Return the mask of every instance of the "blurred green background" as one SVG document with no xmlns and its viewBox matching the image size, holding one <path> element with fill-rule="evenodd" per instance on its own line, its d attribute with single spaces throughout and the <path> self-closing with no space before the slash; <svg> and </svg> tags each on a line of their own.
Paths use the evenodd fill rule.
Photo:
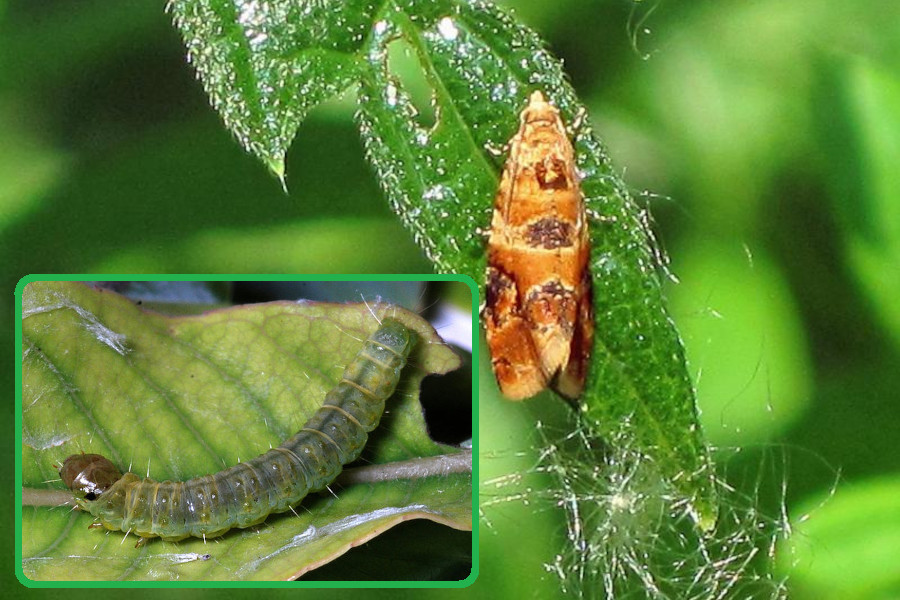
<svg viewBox="0 0 900 600">
<path fill-rule="evenodd" d="M 694 0 L 506 0 L 522 21 L 535 28 L 564 63 L 618 169 L 649 212 L 673 278 L 668 292 L 674 317 L 684 337 L 709 439 L 718 447 L 745 446 L 740 460 L 755 460 L 754 453 L 777 452 L 785 466 L 787 511 L 794 520 L 794 546 L 784 548 L 778 567 L 796 598 L 900 598 L 900 163 L 900 4 L 895 0 L 700 1 Z M 11 324 L 14 282 L 27 273 L 352 273 L 429 272 L 431 266 L 390 212 L 367 165 L 354 125 L 352 96 L 322 106 L 303 124 L 287 159 L 289 193 L 226 132 L 184 59 L 182 43 L 159 2 L 0 0 L 0 254 L 6 263 L 4 313 Z M 544 597 L 556 583 L 539 566 L 556 552 L 558 517 L 528 511 L 505 519 L 531 537 L 518 541 L 498 527 L 482 533 L 481 577 L 468 596 Z M 526 410 L 497 400 L 488 370 L 482 373 L 482 446 L 513 454 L 534 424 Z M 761 503 L 780 504 L 780 480 Z M 12 474 L 12 450 L 7 447 L 6 475 Z"/>
</svg>

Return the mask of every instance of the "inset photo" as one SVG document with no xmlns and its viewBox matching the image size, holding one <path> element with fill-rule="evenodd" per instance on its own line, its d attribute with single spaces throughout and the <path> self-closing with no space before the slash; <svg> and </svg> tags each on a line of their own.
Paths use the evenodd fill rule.
<svg viewBox="0 0 900 600">
<path fill-rule="evenodd" d="M 77 281 L 71 276 L 29 276 L 17 286 L 19 359 L 17 471 L 21 493 L 17 522 L 19 581 L 33 587 L 57 587 L 80 581 L 147 587 L 202 581 L 212 586 L 299 584 L 318 588 L 334 581 L 350 587 L 465 587 L 477 574 L 477 535 L 473 535 L 475 420 L 473 345 L 474 283 L 462 276 L 407 275 L 301 280 L 301 276 L 262 280 L 155 280 Z"/>
</svg>

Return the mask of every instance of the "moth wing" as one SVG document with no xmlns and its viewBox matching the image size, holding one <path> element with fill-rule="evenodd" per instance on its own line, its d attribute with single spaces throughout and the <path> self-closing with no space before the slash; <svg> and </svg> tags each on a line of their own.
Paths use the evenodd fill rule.
<svg viewBox="0 0 900 600">
<path fill-rule="evenodd" d="M 502 393 L 510 400 L 523 400 L 536 394 L 547 386 L 548 380 L 542 367 L 532 337 L 531 327 L 519 312 L 518 295 L 515 283 L 509 276 L 491 266 L 488 270 L 487 300 L 485 313 L 486 333 L 494 372 Z"/>
<path fill-rule="evenodd" d="M 594 329 L 591 290 L 587 272 L 585 272 L 584 292 L 579 299 L 578 306 L 578 314 L 567 363 L 551 386 L 556 392 L 570 399 L 577 398 L 583 390 L 586 377 L 587 367 L 592 348 Z"/>
<path fill-rule="evenodd" d="M 563 284 L 559 277 L 554 276 L 539 286 L 535 286 L 526 296 L 524 302 L 524 314 L 543 372 L 551 377 L 564 368 L 569 361 L 571 347 L 578 315 L 578 293 L 576 289 L 571 289 Z"/>
</svg>

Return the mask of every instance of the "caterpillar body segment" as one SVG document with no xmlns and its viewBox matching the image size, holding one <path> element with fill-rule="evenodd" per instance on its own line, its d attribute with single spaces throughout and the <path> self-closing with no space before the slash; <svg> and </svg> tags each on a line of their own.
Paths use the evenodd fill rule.
<svg viewBox="0 0 900 600">
<path fill-rule="evenodd" d="M 191 536 L 207 538 L 221 535 L 234 527 L 243 528 L 262 523 L 270 513 L 284 512 L 311 492 L 321 490 L 338 476 L 344 465 L 356 459 L 365 447 L 368 435 L 379 423 L 387 399 L 393 394 L 414 341 L 414 334 L 398 321 L 385 319 L 346 368 L 339 383 L 327 393 L 323 404 L 298 433 L 264 454 L 216 473 L 182 482 L 157 481 L 130 473 L 121 474 L 109 460 L 97 454 L 80 454 L 67 457 L 60 470 L 62 481 L 75 493 L 75 502 L 108 529 L 135 533 L 141 538 L 138 543 L 157 536 L 167 541 L 178 541 Z"/>
</svg>

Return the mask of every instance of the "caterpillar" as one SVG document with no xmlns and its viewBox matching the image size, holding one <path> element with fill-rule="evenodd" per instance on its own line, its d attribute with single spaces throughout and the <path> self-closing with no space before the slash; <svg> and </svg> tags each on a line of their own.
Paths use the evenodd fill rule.
<svg viewBox="0 0 900 600">
<path fill-rule="evenodd" d="M 178 541 L 192 536 L 204 539 L 223 535 L 232 528 L 246 528 L 263 522 L 269 514 L 287 511 L 309 493 L 323 489 L 339 475 L 344 465 L 356 459 L 366 444 L 369 433 L 377 427 L 387 400 L 394 392 L 415 340 L 415 334 L 398 321 L 387 318 L 365 342 L 362 348 L 344 370 L 341 381 L 326 394 L 323 404 L 295 435 L 262 455 L 214 474 L 179 482 L 166 481 L 160 482 L 128 472 L 123 475 L 111 461 L 99 454 L 77 454 L 68 457 L 59 469 L 60 478 L 73 493 L 76 505 L 96 519 L 92 526 L 139 535 L 138 547 L 154 536 L 167 541 Z"/>
</svg>

